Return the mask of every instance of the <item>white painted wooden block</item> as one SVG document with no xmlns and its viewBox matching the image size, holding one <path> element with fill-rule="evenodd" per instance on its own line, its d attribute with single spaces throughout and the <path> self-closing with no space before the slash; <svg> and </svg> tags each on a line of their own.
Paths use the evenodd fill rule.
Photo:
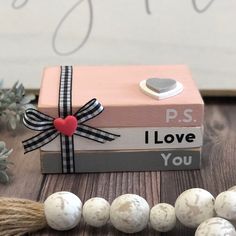
<svg viewBox="0 0 236 236">
<path fill-rule="evenodd" d="M 83 151 L 88 150 L 88 151 L 97 150 L 127 150 L 129 149 L 134 150 L 149 149 L 147 150 L 155 149 L 157 150 L 165 148 L 176 148 L 174 149 L 182 148 L 186 148 L 201 147 L 203 140 L 203 127 L 160 127 L 156 128 L 152 127 L 142 127 L 132 128 L 128 128 L 103 128 L 101 129 L 115 134 L 119 134 L 120 137 L 111 142 L 107 142 L 103 144 L 78 136 L 74 136 L 74 149 Z M 57 138 L 41 148 L 41 150 L 46 151 L 60 151 L 61 148 L 60 143 L 60 137 Z"/>
</svg>

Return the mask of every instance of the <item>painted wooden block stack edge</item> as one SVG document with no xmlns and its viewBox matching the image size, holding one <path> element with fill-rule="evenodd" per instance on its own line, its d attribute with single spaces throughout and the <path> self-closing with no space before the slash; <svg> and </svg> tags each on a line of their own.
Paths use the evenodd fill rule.
<svg viewBox="0 0 236 236">
<path fill-rule="evenodd" d="M 103 172 L 126 171 L 148 171 L 171 170 L 184 170 L 199 169 L 201 165 L 201 150 L 203 138 L 203 125 L 204 103 L 187 67 L 182 65 L 175 65 L 171 66 L 90 66 L 73 66 L 72 102 L 74 112 L 95 96 L 105 108 L 99 116 L 87 122 L 91 126 L 121 135 L 121 137 L 113 141 L 102 144 L 80 137 L 74 136 L 74 150 L 75 172 Z M 58 117 L 58 111 L 57 107 L 59 87 L 60 67 L 45 68 L 41 87 L 38 106 L 39 110 L 51 116 Z M 183 84 L 184 91 L 177 95 L 160 101 L 148 96 L 140 90 L 139 85 L 140 81 L 151 77 L 166 78 L 172 78 Z M 62 173 L 62 162 L 60 156 L 60 137 L 41 148 L 41 173 Z"/>
</svg>

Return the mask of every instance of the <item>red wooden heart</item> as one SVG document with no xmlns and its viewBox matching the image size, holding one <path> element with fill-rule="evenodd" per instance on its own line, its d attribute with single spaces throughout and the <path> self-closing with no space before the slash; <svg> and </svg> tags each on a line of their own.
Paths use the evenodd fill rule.
<svg viewBox="0 0 236 236">
<path fill-rule="evenodd" d="M 67 136 L 72 136 L 74 133 L 77 127 L 77 120 L 75 116 L 70 115 L 65 118 L 66 119 L 58 118 L 54 119 L 54 121 L 53 123 L 55 128 L 60 132 Z"/>
</svg>

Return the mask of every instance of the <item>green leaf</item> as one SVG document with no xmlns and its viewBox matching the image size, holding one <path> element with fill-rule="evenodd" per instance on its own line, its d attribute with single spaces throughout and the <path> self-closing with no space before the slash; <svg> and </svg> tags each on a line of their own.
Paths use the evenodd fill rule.
<svg viewBox="0 0 236 236">
<path fill-rule="evenodd" d="M 13 150 L 11 148 L 10 150 L 6 148 L 5 143 L 6 142 L 0 141 L 0 183 L 4 183 L 4 184 L 8 182 L 9 182 L 9 178 L 6 171 L 8 169 L 8 165 L 13 164 L 7 160 L 9 155 L 11 154 Z"/>
<path fill-rule="evenodd" d="M 35 106 L 32 104 L 26 104 L 23 106 L 24 110 L 31 108 L 35 109 Z"/>
<path fill-rule="evenodd" d="M 4 171 L 0 171 L 0 183 L 1 183 L 5 184 L 9 182 L 9 178 L 6 172 Z"/>
<path fill-rule="evenodd" d="M 6 160 L 1 160 L 0 163 L 0 171 L 5 171 L 7 168 L 7 164 Z"/>
<path fill-rule="evenodd" d="M 13 102 L 9 105 L 8 109 L 13 110 L 15 110 L 17 106 L 18 105 L 14 102 Z"/>
<path fill-rule="evenodd" d="M 17 120 L 15 116 L 10 116 L 9 121 L 8 119 L 8 123 L 11 129 L 14 130 L 16 129 L 17 124 Z"/>
<path fill-rule="evenodd" d="M 16 114 L 16 118 L 17 122 L 19 122 L 21 118 L 22 117 L 18 114 Z"/>
<path fill-rule="evenodd" d="M 4 155 L 4 156 L 0 156 L 0 169 L 3 169 L 2 167 L 6 167 L 7 166 L 7 158 L 9 157 Z M 5 168 L 4 168 L 5 169 Z"/>
<path fill-rule="evenodd" d="M 0 142 L 0 153 L 2 149 L 3 150 L 5 147 L 5 142 L 1 141 Z"/>
<path fill-rule="evenodd" d="M 8 150 L 6 147 L 5 149 L 1 150 L 0 154 L 0 158 L 6 158 L 12 153 L 13 149 Z"/>
<path fill-rule="evenodd" d="M 30 95 L 26 95 L 21 99 L 20 104 L 23 104 L 24 105 L 29 103 L 33 100 L 35 99 L 35 95 L 33 94 L 28 94 Z"/>
<path fill-rule="evenodd" d="M 22 120 L 23 115 L 26 109 L 32 107 L 30 108 L 35 108 L 30 102 L 35 99 L 35 95 L 33 94 L 25 95 L 25 91 L 24 87 L 22 83 L 16 82 L 12 87 L 12 88 L 8 90 L 4 90 L 0 88 L 0 122 L 3 121 L 1 122 L 7 123 L 8 127 L 13 130 L 15 130 L 17 126 Z"/>
</svg>

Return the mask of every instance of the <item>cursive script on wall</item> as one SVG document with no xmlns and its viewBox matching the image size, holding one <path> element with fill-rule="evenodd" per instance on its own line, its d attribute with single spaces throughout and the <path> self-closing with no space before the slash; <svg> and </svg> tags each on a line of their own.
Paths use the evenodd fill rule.
<svg viewBox="0 0 236 236">
<path fill-rule="evenodd" d="M 25 6 L 28 2 L 28 0 L 13 0 L 12 4 L 12 8 L 15 9 L 19 9 Z"/>
<path fill-rule="evenodd" d="M 201 8 L 199 7 L 197 3 L 199 1 L 195 0 L 192 0 L 192 4 L 194 9 L 197 13 L 203 13 L 207 11 L 211 6 L 215 0 L 210 0 L 206 5 Z"/>
<path fill-rule="evenodd" d="M 85 45 L 89 38 L 92 31 L 94 18 L 93 13 L 93 5 L 92 0 L 78 0 L 69 8 L 59 21 L 52 35 L 52 40 L 51 42 L 53 51 L 58 55 L 63 56 L 68 56 L 73 54 L 77 52 Z M 72 12 L 76 11 L 83 2 L 87 3 L 89 11 L 89 19 L 87 29 L 84 35 L 79 39 L 78 40 L 78 44 L 71 50 L 66 51 L 62 51 L 57 45 L 57 42 L 59 37 L 58 35 L 64 23 L 70 16 Z M 211 6 L 215 0 L 209 0 L 206 5 L 200 8 L 198 4 L 198 0 L 192 0 L 192 5 L 194 10 L 198 13 L 203 13 L 207 11 Z M 30 0 L 13 0 L 12 4 L 12 8 L 15 9 L 20 9 L 24 7 L 29 1 Z M 145 10 L 148 15 L 151 15 L 150 0 L 144 0 L 145 6 Z"/>
<path fill-rule="evenodd" d="M 55 53 L 62 56 L 67 56 L 75 53 L 81 48 L 85 45 L 88 40 L 92 30 L 93 26 L 93 6 L 91 0 L 80 0 L 74 4 L 65 14 L 59 22 L 53 34 L 52 41 L 52 47 Z M 82 2 L 87 2 L 89 9 L 89 22 L 86 33 L 82 39 L 78 41 L 78 45 L 73 49 L 72 50 L 63 52 L 64 51 L 59 50 L 56 43 L 58 38 L 58 33 L 66 19 L 69 17 L 72 12 L 72 11 L 76 10 Z"/>
</svg>

